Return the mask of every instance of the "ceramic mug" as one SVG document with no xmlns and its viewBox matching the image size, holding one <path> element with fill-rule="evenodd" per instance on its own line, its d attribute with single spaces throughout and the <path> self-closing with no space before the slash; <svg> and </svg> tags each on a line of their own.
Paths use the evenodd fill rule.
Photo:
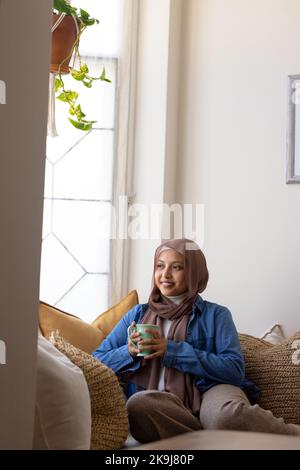
<svg viewBox="0 0 300 470">
<path fill-rule="evenodd" d="M 136 333 L 136 332 L 140 333 L 140 337 L 142 341 L 142 339 L 147 339 L 152 338 L 152 334 L 148 332 L 144 331 L 146 330 L 159 331 L 159 327 L 158 325 L 148 324 L 137 324 L 133 327 L 129 326 L 127 332 L 128 330 L 128 335 L 129 337 L 131 333 Z M 153 353 L 153 350 L 144 350 L 137 354 L 137 356 L 145 356 L 149 355 Z M 134 346 L 138 348 L 138 344 L 132 341 L 130 342 L 132 342 Z"/>
</svg>

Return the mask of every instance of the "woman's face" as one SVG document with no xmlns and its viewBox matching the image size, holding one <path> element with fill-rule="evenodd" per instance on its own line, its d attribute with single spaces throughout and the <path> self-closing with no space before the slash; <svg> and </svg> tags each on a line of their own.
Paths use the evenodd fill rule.
<svg viewBox="0 0 300 470">
<path fill-rule="evenodd" d="M 158 257 L 156 262 L 154 278 L 155 278 L 155 284 L 160 291 L 164 296 L 176 296 L 181 294 L 187 291 L 187 286 L 185 278 L 184 260 L 184 256 L 172 249 L 166 249 L 161 252 Z"/>
</svg>

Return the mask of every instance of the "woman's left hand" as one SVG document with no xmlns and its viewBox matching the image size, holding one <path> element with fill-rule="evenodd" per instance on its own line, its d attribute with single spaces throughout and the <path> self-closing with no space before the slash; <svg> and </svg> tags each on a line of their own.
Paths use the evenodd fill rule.
<svg viewBox="0 0 300 470">
<path fill-rule="evenodd" d="M 139 341 L 139 348 L 140 352 L 144 350 L 151 350 L 154 352 L 144 357 L 145 360 L 161 357 L 165 354 L 167 347 L 167 339 L 161 336 L 162 335 L 158 332 L 154 332 L 151 330 L 145 330 L 145 332 L 151 333 L 152 337 L 153 338 L 149 338 Z"/>
</svg>

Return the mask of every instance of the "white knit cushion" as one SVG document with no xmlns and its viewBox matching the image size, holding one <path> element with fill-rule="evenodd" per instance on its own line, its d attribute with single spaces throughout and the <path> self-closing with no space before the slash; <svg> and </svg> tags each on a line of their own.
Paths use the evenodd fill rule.
<svg viewBox="0 0 300 470">
<path fill-rule="evenodd" d="M 33 447 L 34 449 L 83 450 L 90 448 L 91 430 L 91 418 L 90 397 L 86 381 L 82 371 L 48 341 L 43 336 L 39 335 L 38 340 L 37 363 L 37 385 L 35 425 Z"/>
</svg>

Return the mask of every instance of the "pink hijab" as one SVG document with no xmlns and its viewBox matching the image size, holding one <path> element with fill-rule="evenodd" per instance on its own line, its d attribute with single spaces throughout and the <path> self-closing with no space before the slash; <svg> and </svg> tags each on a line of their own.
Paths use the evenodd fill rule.
<svg viewBox="0 0 300 470">
<path fill-rule="evenodd" d="M 203 292 L 206 287 L 209 276 L 204 255 L 196 243 L 187 239 L 174 239 L 166 242 L 160 245 L 156 250 L 154 258 L 154 268 L 152 282 L 152 290 L 149 299 L 149 306 L 140 323 L 157 324 L 161 327 L 161 333 L 164 318 L 172 322 L 168 335 L 168 339 L 178 342 L 185 341 L 187 336 L 187 328 L 192 310 L 199 293 Z M 154 276 L 157 262 L 160 253 L 167 249 L 172 249 L 183 255 L 186 280 L 188 288 L 186 295 L 183 300 L 179 305 L 162 296 L 161 292 L 155 284 L 155 280 Z M 187 408 L 194 414 L 199 416 L 201 400 L 201 395 L 199 390 L 195 385 L 195 377 L 189 374 L 182 374 L 178 369 L 165 367 L 165 391 L 173 393 L 179 397 Z M 161 358 L 156 358 L 144 363 L 141 369 L 131 376 L 132 381 L 146 389 L 157 389 L 161 367 Z"/>
</svg>

